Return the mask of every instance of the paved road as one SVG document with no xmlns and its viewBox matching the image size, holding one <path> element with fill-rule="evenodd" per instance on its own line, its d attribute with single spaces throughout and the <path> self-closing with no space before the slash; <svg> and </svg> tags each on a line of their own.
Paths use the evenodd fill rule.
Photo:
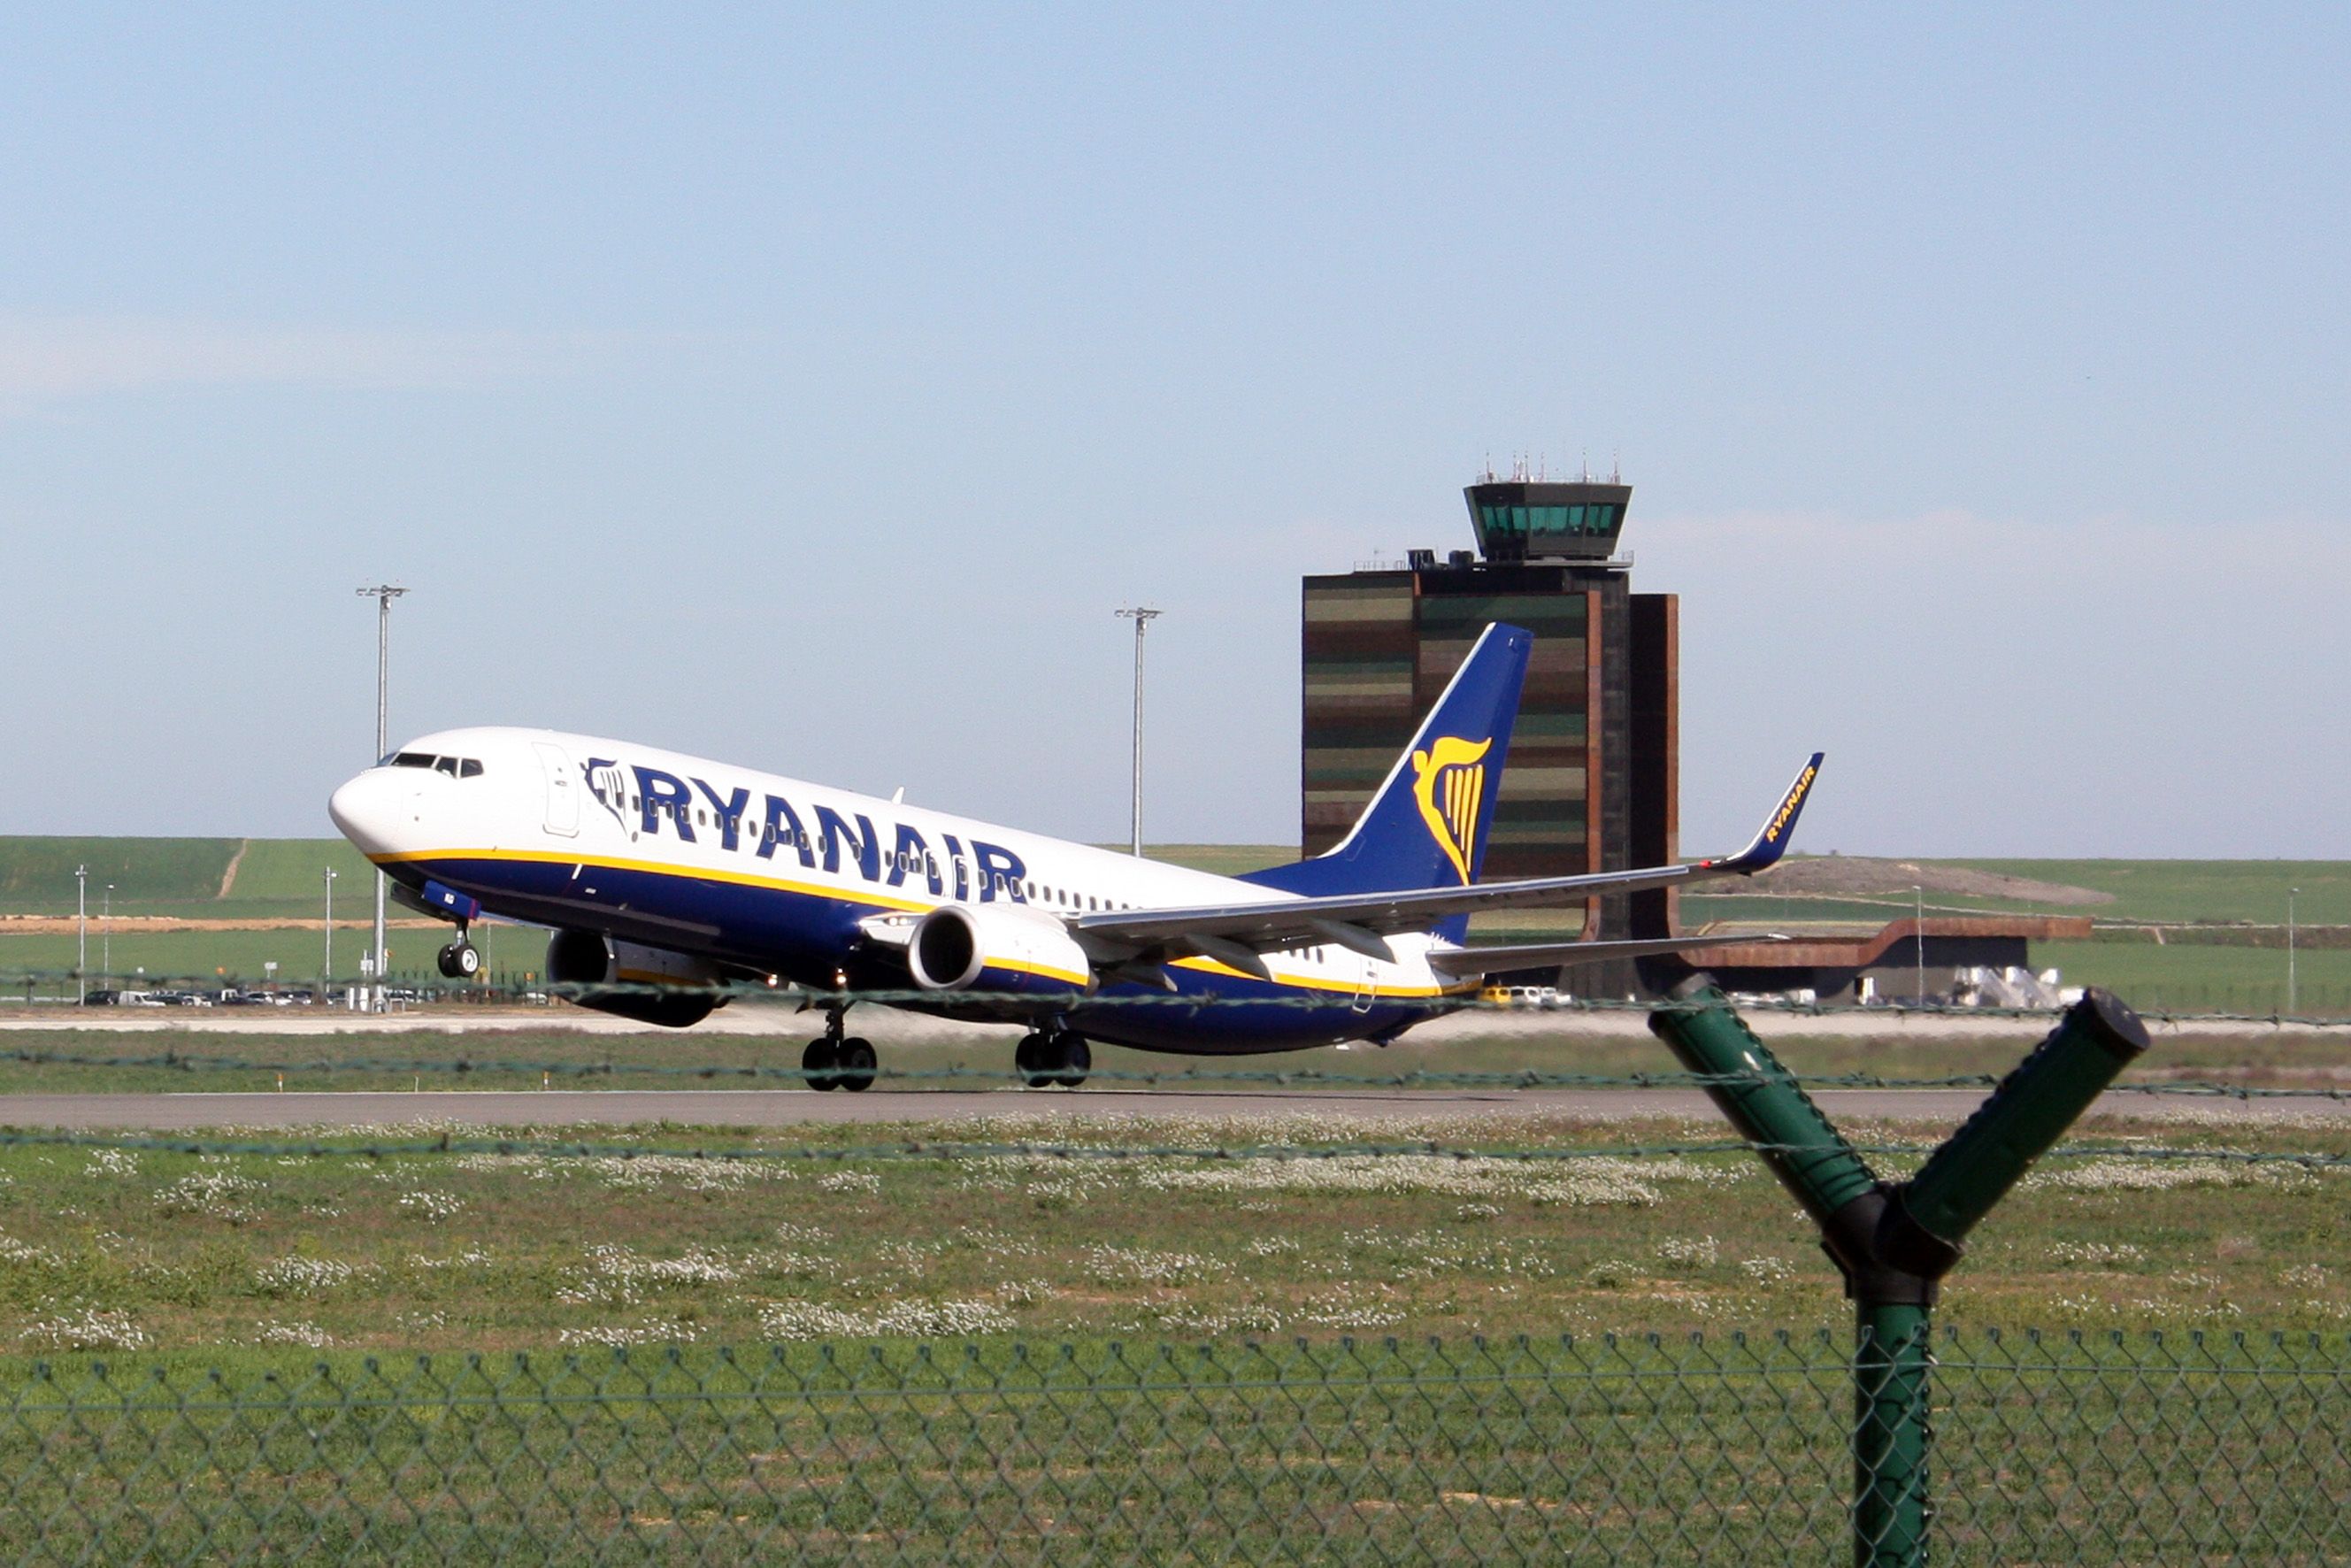
<svg viewBox="0 0 2351 1568">
<path fill-rule="evenodd" d="M 688 1125 L 778 1127 L 807 1124 L 889 1124 L 1035 1113 L 1088 1121 L 1150 1117 L 1277 1118 L 1310 1114 L 1415 1122 L 1467 1117 L 1518 1118 L 1544 1115 L 1597 1118 L 1671 1115 L 1713 1120 L 1716 1113 L 1697 1092 L 1663 1090 L 1396 1091 L 1024 1091 L 1009 1087 L 994 1091 L 946 1090 L 818 1093 L 803 1090 L 538 1092 L 31 1094 L 0 1096 L 0 1126 L 74 1129 L 168 1130 L 228 1127 L 376 1126 L 430 1119 L 490 1127 L 674 1123 Z M 2252 1120 L 2351 1118 L 2351 1100 L 2232 1101 L 2121 1094 L 2106 1096 L 2100 1110 L 2133 1117 L 2186 1111 Z M 1980 1102 L 1974 1091 L 1824 1091 L 1815 1096 L 1834 1117 L 1916 1120 L 1955 1125 Z"/>
</svg>

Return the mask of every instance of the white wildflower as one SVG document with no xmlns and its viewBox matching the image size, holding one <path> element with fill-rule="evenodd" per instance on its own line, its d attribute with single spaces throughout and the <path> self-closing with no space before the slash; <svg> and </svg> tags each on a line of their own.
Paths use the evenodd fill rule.
<svg viewBox="0 0 2351 1568">
<path fill-rule="evenodd" d="M 1193 1282 L 1230 1273 L 1230 1264 L 1192 1253 L 1099 1245 L 1088 1248 L 1082 1256 L 1087 1273 L 1100 1282 L 1171 1285 Z"/>
<path fill-rule="evenodd" d="M 401 1195 L 396 1204 L 402 1213 L 434 1224 L 452 1218 L 463 1211 L 465 1205 L 455 1195 L 436 1189 L 413 1189 Z"/>
<path fill-rule="evenodd" d="M 271 1297 L 312 1297 L 350 1281 L 357 1271 L 350 1264 L 332 1260 L 289 1256 L 265 1265 L 256 1271 L 255 1283 L 257 1293 Z"/>
<path fill-rule="evenodd" d="M 1667 1261 L 1692 1268 L 1711 1268 L 1719 1262 L 1719 1244 L 1714 1237 L 1708 1235 L 1695 1239 L 1670 1238 L 1660 1243 L 1656 1249 L 1659 1256 Z"/>
<path fill-rule="evenodd" d="M 197 1215 L 241 1224 L 253 1218 L 252 1210 L 239 1201 L 264 1191 L 262 1183 L 231 1172 L 207 1171 L 192 1174 L 169 1186 L 157 1195 L 157 1206 L 166 1215 Z"/>
<path fill-rule="evenodd" d="M 653 1343 L 674 1343 L 689 1342 L 699 1336 L 700 1329 L 674 1319 L 653 1318 L 633 1325 L 610 1324 L 565 1329 L 559 1332 L 558 1343 L 566 1346 L 618 1348 Z"/>
<path fill-rule="evenodd" d="M 0 1235 L 0 1264 L 31 1267 L 51 1267 L 58 1261 L 55 1254 L 48 1250 L 4 1235 Z"/>
<path fill-rule="evenodd" d="M 330 1336 L 314 1323 L 302 1321 L 285 1322 L 264 1322 L 256 1326 L 248 1342 L 257 1345 L 298 1345 L 314 1349 L 328 1349 L 333 1343 Z"/>
<path fill-rule="evenodd" d="M 2052 1245 L 2048 1252 L 2053 1261 L 2067 1266 L 2116 1269 L 2142 1263 L 2147 1260 L 2143 1249 L 2132 1244 L 2116 1242 L 2072 1242 L 2061 1241 Z"/>
<path fill-rule="evenodd" d="M 134 1350 L 147 1347 L 151 1338 L 128 1312 L 84 1305 L 67 1306 L 55 1316 L 34 1321 L 19 1331 L 19 1338 L 38 1347 L 58 1351 Z"/>
<path fill-rule="evenodd" d="M 763 1307 L 758 1317 L 762 1333 L 772 1340 L 810 1340 L 889 1336 L 940 1338 L 1008 1332 L 1014 1325 L 1010 1314 L 996 1303 L 974 1299 L 932 1301 L 900 1301 L 869 1313 L 812 1302 L 778 1302 Z"/>
</svg>

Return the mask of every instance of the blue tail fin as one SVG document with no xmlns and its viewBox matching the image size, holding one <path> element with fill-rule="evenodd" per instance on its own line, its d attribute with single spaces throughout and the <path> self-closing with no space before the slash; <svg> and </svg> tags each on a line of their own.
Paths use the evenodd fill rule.
<svg viewBox="0 0 2351 1568">
<path fill-rule="evenodd" d="M 1402 891 L 1464 885 L 1476 880 L 1482 862 L 1530 655 L 1532 635 L 1523 629 L 1495 622 L 1488 626 L 1351 831 L 1337 846 L 1319 857 L 1249 873 L 1241 880 L 1308 896 Z"/>
</svg>

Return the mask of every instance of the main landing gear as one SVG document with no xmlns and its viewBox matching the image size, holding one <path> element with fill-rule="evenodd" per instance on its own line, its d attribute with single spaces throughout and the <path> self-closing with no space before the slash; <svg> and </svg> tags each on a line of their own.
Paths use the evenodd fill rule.
<svg viewBox="0 0 2351 1568">
<path fill-rule="evenodd" d="M 446 978 L 470 980 L 478 976 L 483 966 L 480 952 L 471 945 L 466 926 L 460 925 L 456 940 L 444 946 L 438 953 L 437 961 L 440 973 Z"/>
<path fill-rule="evenodd" d="M 810 1042 L 804 1051 L 802 1063 L 809 1087 L 820 1092 L 841 1089 L 854 1092 L 869 1089 L 876 1075 L 877 1058 L 872 1044 L 863 1039 L 844 1037 L 844 1008 L 829 1009 L 826 1035 Z"/>
<path fill-rule="evenodd" d="M 1090 1045 L 1081 1036 L 1065 1030 L 1035 1031 L 1024 1036 L 1015 1051 L 1015 1071 L 1029 1088 L 1043 1088 L 1056 1085 L 1073 1090 L 1084 1082 L 1092 1066 Z"/>
</svg>

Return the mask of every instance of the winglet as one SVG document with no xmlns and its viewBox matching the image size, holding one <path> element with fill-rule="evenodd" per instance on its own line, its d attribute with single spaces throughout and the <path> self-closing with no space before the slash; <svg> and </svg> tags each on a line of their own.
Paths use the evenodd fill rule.
<svg viewBox="0 0 2351 1568">
<path fill-rule="evenodd" d="M 1766 870 L 1781 859 L 1792 834 L 1805 800 L 1823 764 L 1824 753 L 1815 753 L 1800 771 L 1755 838 L 1739 853 L 1723 861 L 1701 862 L 1711 869 L 1748 875 Z"/>
</svg>

